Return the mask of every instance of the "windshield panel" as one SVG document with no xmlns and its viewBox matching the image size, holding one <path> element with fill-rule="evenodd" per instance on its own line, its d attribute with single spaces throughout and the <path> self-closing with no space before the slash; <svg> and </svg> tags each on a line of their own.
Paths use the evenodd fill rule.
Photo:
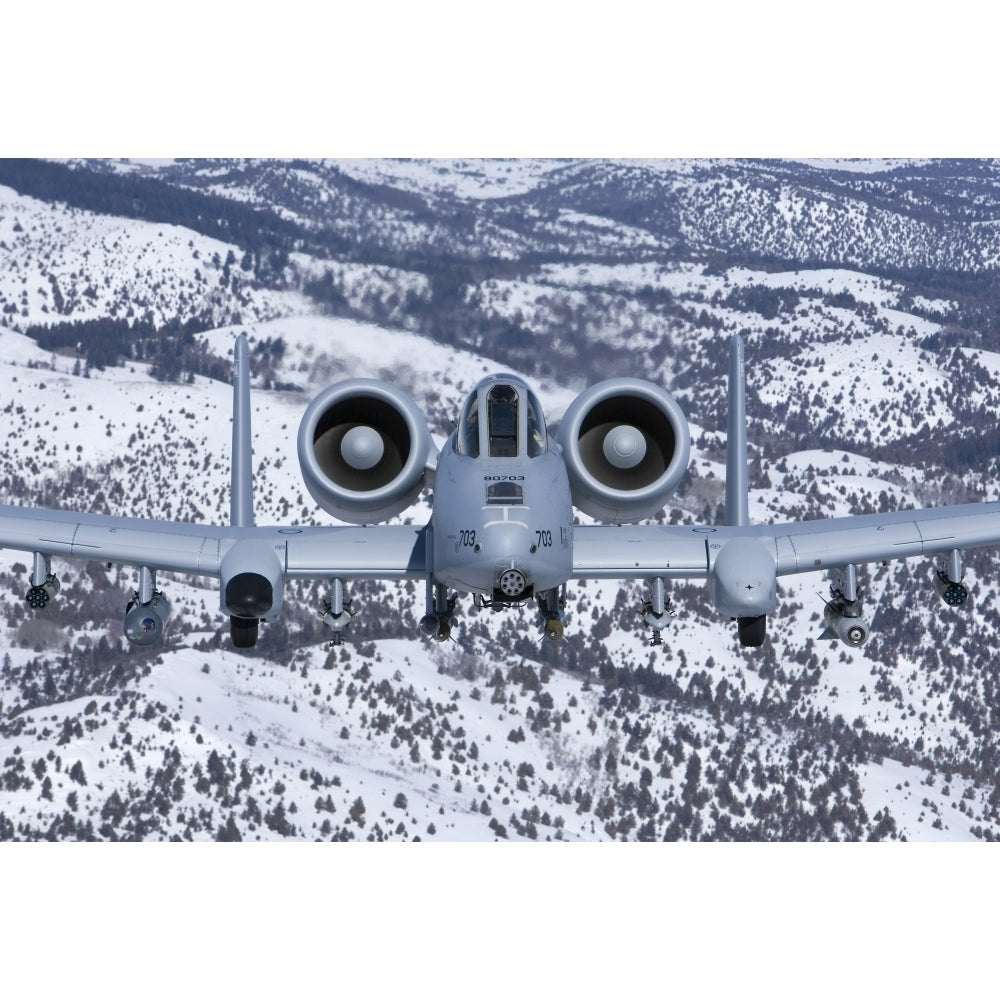
<svg viewBox="0 0 1000 1000">
<path fill-rule="evenodd" d="M 508 384 L 499 384 L 490 389 L 487 396 L 487 415 L 490 457 L 518 457 L 518 395 L 514 387 Z"/>
<path fill-rule="evenodd" d="M 455 440 L 455 448 L 458 453 L 473 458 L 477 458 L 480 452 L 479 439 L 479 401 L 477 392 L 473 392 L 468 399 L 463 410 Z"/>
<path fill-rule="evenodd" d="M 527 395 L 526 407 L 527 415 L 527 452 L 530 459 L 545 453 L 547 449 L 547 433 L 541 407 L 536 397 L 529 391 Z"/>
</svg>

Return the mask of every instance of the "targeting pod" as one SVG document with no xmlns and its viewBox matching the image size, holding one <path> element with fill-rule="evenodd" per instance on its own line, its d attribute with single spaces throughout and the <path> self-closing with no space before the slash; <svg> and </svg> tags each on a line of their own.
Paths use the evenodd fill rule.
<svg viewBox="0 0 1000 1000">
<path fill-rule="evenodd" d="M 830 601 L 826 606 L 824 613 L 824 619 L 828 629 L 833 635 L 825 633 L 820 638 L 838 638 L 850 647 L 857 648 L 863 645 L 868 640 L 870 633 L 870 626 L 868 622 L 859 616 L 849 616 L 844 613 L 843 606 Z"/>
<path fill-rule="evenodd" d="M 133 600 L 127 605 L 124 623 L 124 635 L 131 644 L 139 646 L 150 646 L 162 638 L 166 622 L 171 613 L 171 604 L 162 592 L 156 592 L 148 603 L 140 603 L 137 592 Z"/>
</svg>

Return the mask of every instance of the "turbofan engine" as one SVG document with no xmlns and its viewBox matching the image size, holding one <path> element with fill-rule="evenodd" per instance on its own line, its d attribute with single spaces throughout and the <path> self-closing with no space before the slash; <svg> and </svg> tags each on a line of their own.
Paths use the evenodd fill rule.
<svg viewBox="0 0 1000 1000">
<path fill-rule="evenodd" d="M 687 468 L 690 451 L 690 433 L 686 419 L 677 402 L 666 391 L 648 381 L 631 378 L 618 378 L 601 382 L 582 393 L 568 408 L 556 437 L 563 452 L 575 506 L 594 517 L 610 523 L 632 522 L 655 515 L 676 489 Z"/>
<path fill-rule="evenodd" d="M 365 524 L 384 521 L 410 506 L 420 493 L 432 442 L 424 417 L 407 394 L 380 380 L 358 379 L 341 382 L 322 391 L 307 408 L 298 431 L 298 455 L 304 483 L 314 500 L 327 512 L 348 523 Z"/>
</svg>

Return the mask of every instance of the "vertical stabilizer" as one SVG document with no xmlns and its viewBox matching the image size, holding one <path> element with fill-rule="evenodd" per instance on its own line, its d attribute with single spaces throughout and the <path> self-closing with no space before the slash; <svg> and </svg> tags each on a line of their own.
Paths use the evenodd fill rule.
<svg viewBox="0 0 1000 1000">
<path fill-rule="evenodd" d="M 734 335 L 730 342 L 730 363 L 728 389 L 728 422 L 725 514 L 727 526 L 749 526 L 748 470 L 747 453 L 747 422 L 746 409 L 744 344 L 740 335 Z"/>
<path fill-rule="evenodd" d="M 232 464 L 231 477 L 231 524 L 236 527 L 252 527 L 254 523 L 252 479 L 252 457 L 250 397 L 249 349 L 246 334 L 239 334 L 234 347 Z"/>
</svg>

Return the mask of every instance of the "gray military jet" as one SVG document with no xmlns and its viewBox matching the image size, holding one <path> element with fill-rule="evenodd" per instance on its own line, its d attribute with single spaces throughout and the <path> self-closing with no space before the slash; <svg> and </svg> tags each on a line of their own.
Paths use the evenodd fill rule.
<svg viewBox="0 0 1000 1000">
<path fill-rule="evenodd" d="M 354 614 L 344 585 L 351 579 L 423 580 L 427 603 L 420 630 L 437 641 L 450 637 L 458 593 L 471 594 L 477 606 L 501 609 L 534 601 L 546 636 L 558 640 L 564 633 L 567 581 L 580 578 L 644 580 L 649 590 L 640 612 L 656 645 L 671 616 L 667 585 L 672 579 L 704 579 L 719 615 L 736 622 L 740 644 L 754 648 L 765 641 L 767 616 L 776 611 L 778 577 L 821 570 L 833 574 L 823 636 L 861 647 L 871 630 L 863 615 L 858 565 L 915 556 L 941 556 L 931 578 L 940 598 L 953 607 L 966 602 L 961 551 L 1000 543 L 1000 502 L 771 525 L 749 524 L 743 341 L 731 338 L 725 524 L 689 526 L 638 524 L 661 510 L 687 471 L 690 431 L 678 403 L 660 387 L 634 377 L 605 380 L 582 393 L 568 408 L 555 439 L 549 436 L 539 402 L 525 382 L 509 373 L 486 377 L 471 392 L 455 430 L 437 454 L 421 411 L 404 392 L 380 380 L 354 379 L 331 386 L 311 401 L 298 432 L 298 455 L 305 486 L 322 509 L 347 524 L 324 527 L 255 527 L 253 514 L 248 343 L 242 334 L 235 343 L 231 524 L 214 526 L 0 505 L 0 546 L 34 553 L 27 604 L 43 609 L 60 589 L 51 565 L 54 556 L 137 566 L 139 583 L 125 610 L 124 633 L 133 644 L 149 645 L 161 639 L 171 604 L 156 583 L 156 571 L 185 572 L 220 579 L 221 611 L 229 616 L 233 645 L 246 648 L 256 644 L 260 622 L 272 621 L 280 612 L 285 579 L 326 579 L 330 588 L 319 614 L 338 643 Z M 419 527 L 381 524 L 409 507 L 425 487 L 434 490 L 431 521 Z M 574 525 L 574 507 L 604 524 Z"/>
</svg>

